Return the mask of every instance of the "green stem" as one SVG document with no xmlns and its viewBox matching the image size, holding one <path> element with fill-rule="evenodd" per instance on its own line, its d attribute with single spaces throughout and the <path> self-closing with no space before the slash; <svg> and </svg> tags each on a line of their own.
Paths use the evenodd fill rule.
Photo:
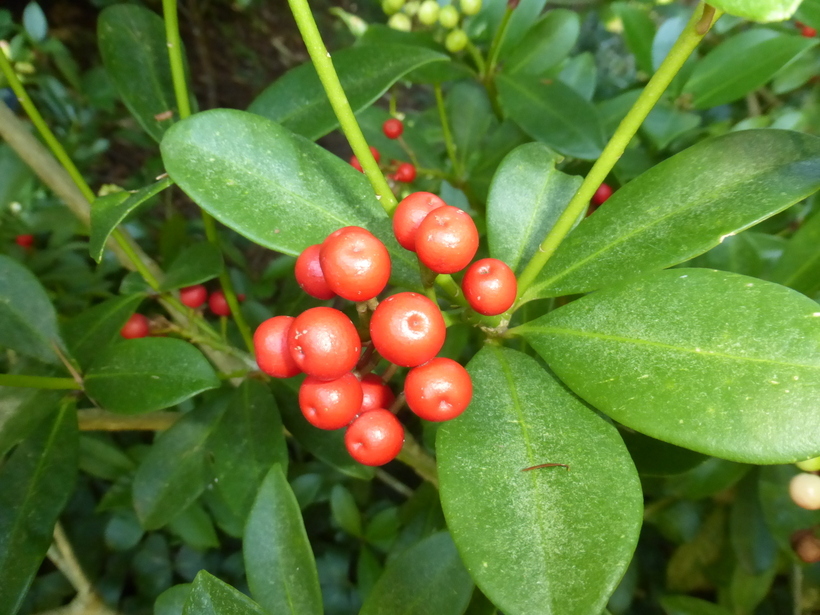
<svg viewBox="0 0 820 615">
<path fill-rule="evenodd" d="M 430 482 L 434 486 L 438 488 L 439 484 L 435 459 L 428 454 L 409 432 L 405 432 L 405 442 L 403 447 L 396 459 L 412 468 L 421 478 Z"/>
<path fill-rule="evenodd" d="M 288 0 L 291 9 L 314 66 L 343 132 L 362 167 L 382 206 L 389 215 L 397 205 L 397 201 L 371 152 L 340 82 L 329 53 L 322 39 L 307 0 Z"/>
<path fill-rule="evenodd" d="M 487 70 L 483 74 L 485 79 L 485 83 L 492 79 L 497 66 L 499 54 L 503 43 L 506 37 L 510 22 L 514 9 L 508 6 L 490 47 L 488 54 Z"/>
<path fill-rule="evenodd" d="M 181 40 L 179 32 L 177 4 L 177 0 L 163 0 L 163 10 L 165 22 L 167 44 L 173 83 L 180 119 L 185 119 L 191 115 L 190 97 L 187 87 L 184 65 Z M 234 320 L 246 345 L 250 352 L 254 351 L 251 331 L 241 311 L 230 277 L 227 272 L 223 272 L 219 277 L 222 289 Z M 218 233 L 215 221 L 205 210 L 201 210 L 201 214 L 206 236 L 209 242 L 219 248 L 219 242 Z"/>
<path fill-rule="evenodd" d="M 187 89 L 182 51 L 182 45 L 180 37 L 178 23 L 177 4 L 176 0 L 162 0 L 165 24 L 167 44 L 173 83 L 180 119 L 185 119 L 191 115 L 190 99 Z"/>
<path fill-rule="evenodd" d="M 619 159 L 645 119 L 713 23 L 722 13 L 716 10 L 714 19 L 706 24 L 698 25 L 708 5 L 701 3 L 661 65 L 648 83 L 632 108 L 623 120 L 578 190 L 523 271 L 518 282 L 518 302 L 571 230 L 574 223 L 588 205 L 594 193 L 610 172 Z"/>
<path fill-rule="evenodd" d="M 435 83 L 434 89 L 438 112 L 443 133 L 446 149 L 451 163 L 453 167 L 453 173 L 456 178 L 461 178 L 461 173 L 456 153 L 456 148 L 450 128 L 443 96 L 442 88 L 440 83 Z"/>
<path fill-rule="evenodd" d="M 8 374 L 0 374 L 0 386 L 60 390 L 82 390 L 82 386 L 72 378 L 64 378 Z"/>
<path fill-rule="evenodd" d="M 468 40 L 466 48 L 471 57 L 476 65 L 479 75 L 484 75 L 486 68 L 486 64 L 482 56 L 480 51 L 472 42 Z"/>
<path fill-rule="evenodd" d="M 454 301 L 460 306 L 465 307 L 468 305 L 466 300 L 463 295 L 459 286 L 450 274 L 440 274 L 436 276 L 435 283 Z"/>
</svg>

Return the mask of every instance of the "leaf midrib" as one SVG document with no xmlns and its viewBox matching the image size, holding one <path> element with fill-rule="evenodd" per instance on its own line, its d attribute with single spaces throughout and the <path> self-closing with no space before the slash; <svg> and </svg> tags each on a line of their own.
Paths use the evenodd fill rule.
<svg viewBox="0 0 820 615">
<path fill-rule="evenodd" d="M 525 334 L 529 332 L 583 337 L 608 341 L 633 344 L 637 346 L 642 345 L 704 357 L 724 359 L 735 361 L 744 361 L 752 363 L 758 363 L 813 370 L 820 372 L 820 365 L 802 364 L 763 358 L 732 355 L 727 353 L 709 350 L 699 346 L 689 348 L 657 341 L 581 330 L 556 327 L 523 325 L 518 330 Z"/>
</svg>

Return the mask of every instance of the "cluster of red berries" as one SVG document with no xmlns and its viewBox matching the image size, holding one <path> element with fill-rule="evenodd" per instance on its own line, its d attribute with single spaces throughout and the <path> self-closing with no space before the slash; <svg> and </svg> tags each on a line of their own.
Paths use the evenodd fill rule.
<svg viewBox="0 0 820 615">
<path fill-rule="evenodd" d="M 203 285 L 196 285 L 179 289 L 181 303 L 193 309 L 198 309 L 207 301 L 209 308 L 214 315 L 222 317 L 230 316 L 231 312 L 229 305 L 222 290 L 216 290 L 209 294 L 207 288 Z M 132 339 L 145 337 L 150 334 L 150 323 L 144 315 L 135 312 L 129 319 L 122 328 L 120 333 L 123 338 Z M 239 294 L 236 299 L 243 302 L 245 295 Z"/>
<path fill-rule="evenodd" d="M 397 164 L 393 173 L 390 177 L 396 182 L 407 183 L 412 183 L 416 177 L 416 169 L 413 164 L 406 162 L 402 162 Z M 399 139 L 404 131 L 403 123 L 398 118 L 390 118 L 384 122 L 382 127 L 384 135 L 390 139 Z M 363 169 L 357 157 L 354 155 L 349 159 L 350 165 L 362 173 Z M 379 163 L 381 158 L 380 153 L 377 148 L 371 146 L 370 149 L 377 163 Z"/>
<path fill-rule="evenodd" d="M 22 234 L 16 236 L 15 241 L 17 245 L 27 250 L 32 249 L 34 242 L 34 235 L 30 234 Z"/>
<path fill-rule="evenodd" d="M 812 38 L 817 36 L 817 29 L 807 25 L 799 21 L 795 21 L 795 26 L 799 29 L 802 36 L 808 38 Z"/>
<path fill-rule="evenodd" d="M 373 362 L 373 352 L 397 366 L 411 368 L 404 382 L 404 397 L 411 411 L 427 421 L 442 421 L 454 418 L 464 411 L 472 398 L 472 382 L 464 367 L 449 358 L 435 357 L 445 342 L 446 326 L 438 305 L 422 294 L 402 291 L 384 300 L 374 308 L 368 327 L 369 340 L 363 344 L 355 325 L 342 311 L 328 307 L 311 308 L 296 317 L 276 316 L 261 324 L 253 337 L 259 369 L 272 376 L 284 378 L 306 373 L 298 395 L 301 412 L 312 425 L 326 430 L 347 427 L 345 442 L 351 457 L 366 465 L 383 465 L 397 456 L 404 442 L 404 429 L 390 409 L 395 397 L 382 378 L 370 373 L 360 378 L 355 370 Z M 390 254 L 382 242 L 363 227 L 349 226 L 331 233 L 322 243 L 306 248 L 297 259 L 294 274 L 302 290 L 322 301 L 337 297 L 359 302 L 370 302 L 386 288 L 391 272 Z M 468 265 L 478 249 L 478 230 L 468 213 L 448 205 L 434 194 L 414 193 L 400 203 L 393 219 L 393 230 L 401 246 L 418 254 L 419 260 L 436 273 L 455 273 Z M 463 289 L 471 307 L 484 314 L 498 314 L 510 308 L 516 296 L 516 279 L 509 267 L 493 258 L 476 262 L 464 275 Z"/>
</svg>

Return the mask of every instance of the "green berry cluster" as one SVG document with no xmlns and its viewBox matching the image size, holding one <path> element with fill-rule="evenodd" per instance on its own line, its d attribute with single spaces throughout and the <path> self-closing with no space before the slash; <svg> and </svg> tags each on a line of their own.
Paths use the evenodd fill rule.
<svg viewBox="0 0 820 615">
<path fill-rule="evenodd" d="M 464 49 L 468 42 L 468 37 L 465 31 L 459 27 L 462 16 L 471 16 L 476 14 L 482 9 L 482 0 L 458 0 L 458 9 L 454 2 L 441 6 L 437 0 L 383 0 L 382 7 L 385 13 L 390 16 L 388 24 L 391 28 L 402 31 L 412 31 L 414 18 L 421 27 L 434 27 L 438 24 L 442 30 L 447 32 L 443 42 L 447 50 L 452 53 L 456 53 Z"/>
</svg>

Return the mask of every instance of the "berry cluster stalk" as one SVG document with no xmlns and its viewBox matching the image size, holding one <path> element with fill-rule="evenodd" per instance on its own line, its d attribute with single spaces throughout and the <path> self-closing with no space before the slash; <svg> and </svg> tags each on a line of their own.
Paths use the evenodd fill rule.
<svg viewBox="0 0 820 615">
<path fill-rule="evenodd" d="M 187 88 L 182 51 L 182 45 L 179 32 L 176 0 L 163 0 L 163 10 L 165 23 L 167 44 L 173 83 L 180 119 L 185 119 L 191 115 L 190 98 Z M 251 329 L 245 320 L 240 308 L 238 299 L 228 272 L 224 269 L 219 276 L 220 284 L 238 329 L 249 351 L 254 351 Z M 218 233 L 215 221 L 205 210 L 200 209 L 206 236 L 209 242 L 219 248 L 219 242 Z"/>
<path fill-rule="evenodd" d="M 322 39 L 307 0 L 288 0 L 293 15 L 317 73 L 343 131 L 353 151 L 379 199 L 381 205 L 389 215 L 397 205 L 396 199 L 377 163 L 360 128 L 334 68 L 331 57 Z"/>
<path fill-rule="evenodd" d="M 575 221 L 588 206 L 593 195 L 618 161 L 643 122 L 691 54 L 722 12 L 701 2 L 672 48 L 612 137 L 568 205 L 521 274 L 518 283 L 518 302 L 572 228 Z"/>
<path fill-rule="evenodd" d="M 81 390 L 82 386 L 72 378 L 49 377 L 12 374 L 0 374 L 0 386 L 57 390 Z"/>
</svg>

